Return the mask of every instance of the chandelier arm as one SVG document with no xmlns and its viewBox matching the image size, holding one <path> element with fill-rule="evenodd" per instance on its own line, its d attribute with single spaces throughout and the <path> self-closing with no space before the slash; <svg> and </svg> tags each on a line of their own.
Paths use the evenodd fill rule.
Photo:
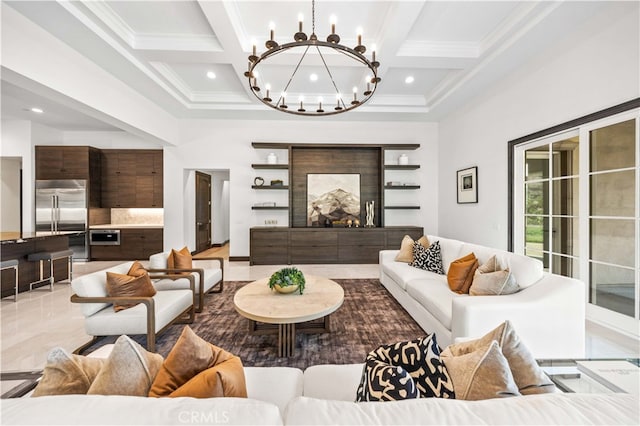
<svg viewBox="0 0 640 426">
<path fill-rule="evenodd" d="M 285 94 L 287 90 L 293 79 L 299 68 L 301 63 L 304 59 L 310 47 L 311 46 L 307 46 L 291 76 L 290 77 L 288 82 L 283 91 Z"/>
<path fill-rule="evenodd" d="M 327 72 L 335 89 L 337 95 L 341 94 L 340 93 L 335 82 L 332 74 L 318 46 L 316 46 L 316 48 L 322 61 Z M 338 101 L 338 102 L 342 101 L 343 107 L 345 107 L 344 102 L 340 97 Z"/>
</svg>

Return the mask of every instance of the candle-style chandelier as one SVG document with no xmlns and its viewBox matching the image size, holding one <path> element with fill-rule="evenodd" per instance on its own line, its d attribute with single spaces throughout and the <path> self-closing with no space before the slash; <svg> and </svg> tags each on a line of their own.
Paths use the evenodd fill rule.
<svg viewBox="0 0 640 426">
<path fill-rule="evenodd" d="M 331 33 L 327 36 L 326 41 L 319 40 L 315 32 L 315 0 L 312 0 L 312 32 L 309 37 L 303 31 L 303 17 L 299 15 L 298 32 L 293 35 L 294 42 L 279 45 L 274 39 L 274 24 L 270 25 L 270 38 L 265 42 L 266 51 L 258 57 L 256 53 L 256 43 L 252 47 L 252 53 L 248 58 L 248 69 L 244 74 L 248 79 L 251 92 L 263 103 L 274 109 L 292 114 L 308 116 L 320 116 L 337 114 L 352 110 L 368 101 L 375 92 L 377 85 L 381 80 L 376 71 L 380 64 L 376 59 L 375 47 L 372 46 L 371 61 L 365 56 L 366 48 L 362 43 L 362 32 L 358 29 L 357 40 L 357 46 L 350 48 L 340 43 L 340 37 L 335 31 L 336 22 L 335 17 L 331 16 Z M 330 90 L 335 90 L 335 103 L 329 100 L 324 103 L 324 98 L 319 94 L 316 100 L 300 92 L 298 99 L 291 105 L 287 105 L 287 92 L 294 81 L 304 79 L 297 74 L 310 49 L 318 53 L 321 63 L 320 69 L 326 72 L 326 76 L 330 82 Z M 330 68 L 325 57 L 328 48 L 330 53 L 339 53 L 367 68 L 363 86 L 359 89 L 357 85 L 352 87 L 353 98 L 345 100 Z M 263 82 L 265 73 L 259 71 L 260 66 L 278 54 L 296 49 L 302 52 L 296 66 L 288 80 L 277 96 L 271 97 L 273 92 L 270 84 L 264 80 L 264 92 L 260 87 Z M 318 75 L 312 74 L 311 81 L 318 80 Z M 362 95 L 358 98 L 358 92 L 362 88 Z"/>
</svg>

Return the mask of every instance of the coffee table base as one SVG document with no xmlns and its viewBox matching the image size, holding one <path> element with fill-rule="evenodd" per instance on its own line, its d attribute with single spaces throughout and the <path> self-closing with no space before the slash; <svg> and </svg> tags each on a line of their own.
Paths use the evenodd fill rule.
<svg viewBox="0 0 640 426">
<path fill-rule="evenodd" d="M 296 337 L 296 331 L 309 334 L 318 333 L 326 333 L 330 332 L 330 316 L 328 315 L 317 321 L 313 321 L 297 324 L 293 323 L 289 324 L 274 324 L 257 322 L 253 320 L 249 320 L 249 330 L 251 334 L 256 334 L 260 335 L 269 334 L 278 334 L 278 357 L 291 357 L 295 355 Z"/>
</svg>

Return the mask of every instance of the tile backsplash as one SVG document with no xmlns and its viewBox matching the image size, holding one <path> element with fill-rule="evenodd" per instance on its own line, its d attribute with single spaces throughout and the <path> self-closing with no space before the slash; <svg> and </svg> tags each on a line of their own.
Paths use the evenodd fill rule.
<svg viewBox="0 0 640 426">
<path fill-rule="evenodd" d="M 163 225 L 164 217 L 163 208 L 111 208 L 111 224 L 128 224 Z"/>
</svg>

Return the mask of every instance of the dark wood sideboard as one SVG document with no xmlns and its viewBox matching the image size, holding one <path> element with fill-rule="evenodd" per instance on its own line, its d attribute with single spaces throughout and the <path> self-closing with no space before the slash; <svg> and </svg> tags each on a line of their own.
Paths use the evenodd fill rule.
<svg viewBox="0 0 640 426">
<path fill-rule="evenodd" d="M 378 263 L 378 251 L 388 249 L 399 249 L 403 236 L 408 235 L 417 240 L 423 235 L 423 228 L 414 226 L 400 226 L 396 227 L 372 228 L 312 228 L 254 227 L 250 229 L 250 265 L 273 264 L 367 264 Z"/>
</svg>

